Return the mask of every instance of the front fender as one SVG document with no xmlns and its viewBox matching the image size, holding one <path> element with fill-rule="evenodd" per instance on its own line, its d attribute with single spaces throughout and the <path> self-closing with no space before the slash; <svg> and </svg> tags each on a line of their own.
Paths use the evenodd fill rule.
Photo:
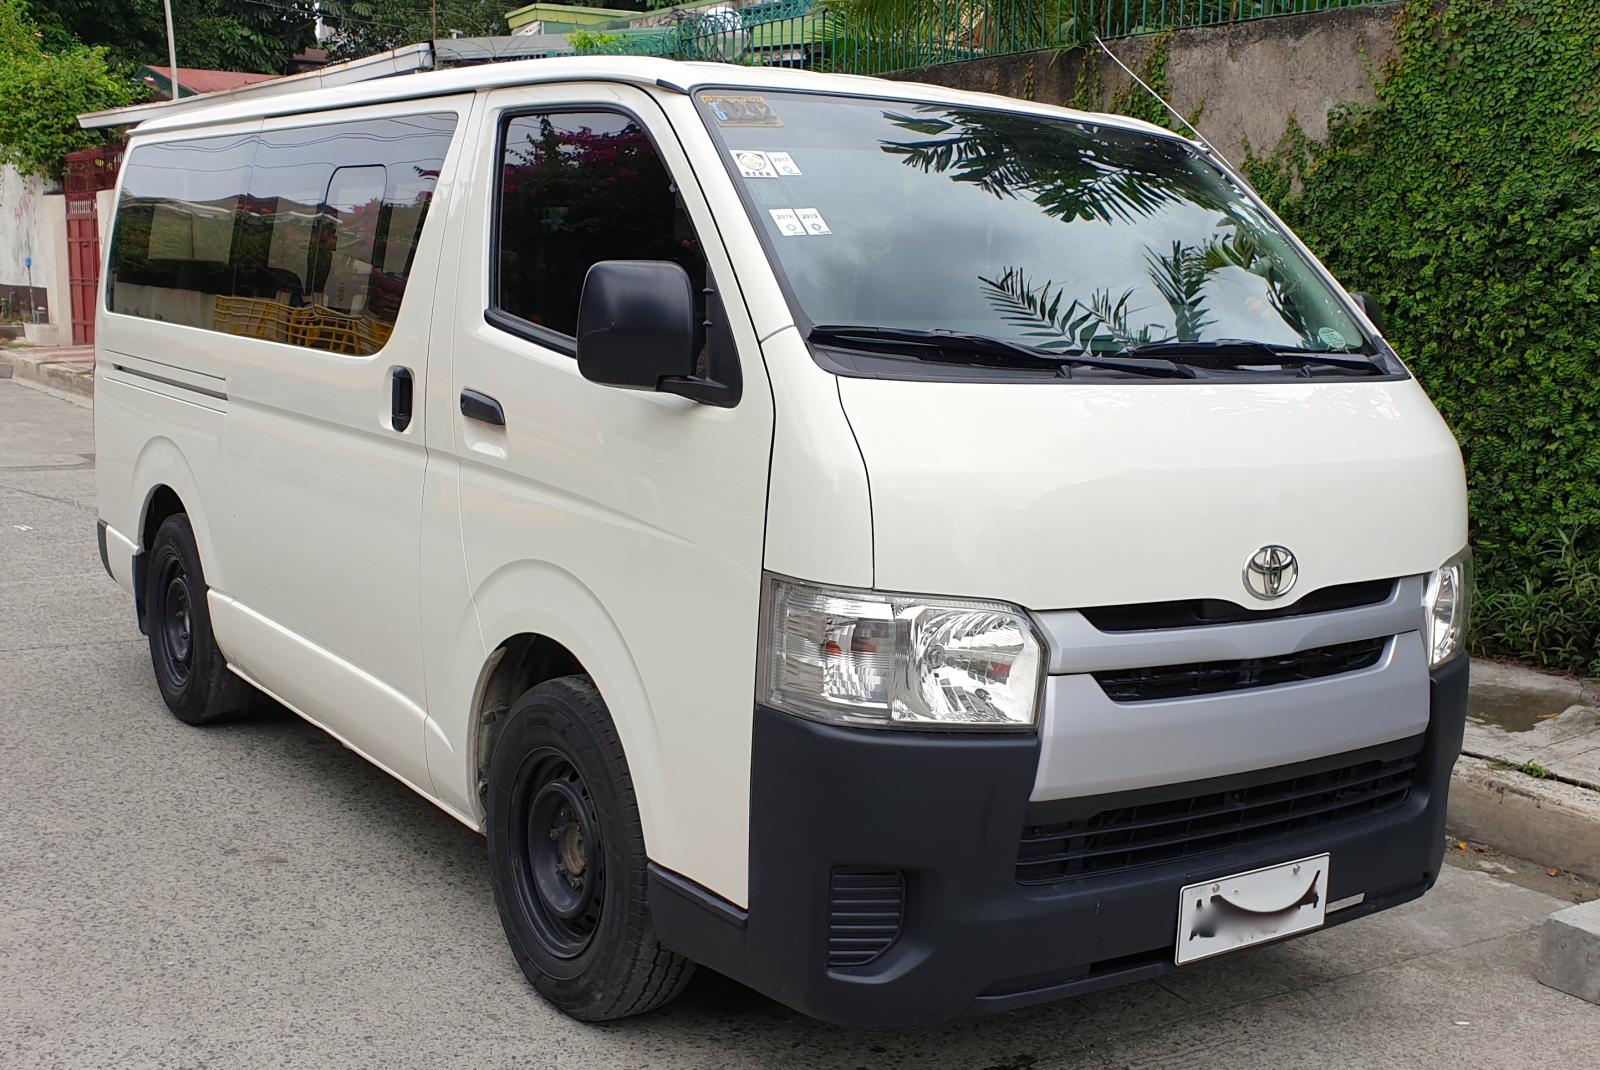
<svg viewBox="0 0 1600 1070">
<path fill-rule="evenodd" d="M 658 773 L 662 766 L 660 738 L 655 715 L 632 653 L 620 629 L 592 590 L 577 576 L 548 562 L 525 560 L 509 563 L 484 578 L 473 592 L 486 654 L 518 634 L 536 634 L 557 642 L 573 654 L 590 675 L 610 711 L 630 768 L 647 846 L 672 822 L 669 793 L 663 790 Z M 435 711 L 434 731 L 429 734 L 429 762 L 436 792 L 446 801 L 482 822 L 482 805 L 474 790 L 477 771 L 474 732 L 478 700 L 492 665 L 485 657 L 476 676 L 455 682 L 447 710 Z"/>
</svg>

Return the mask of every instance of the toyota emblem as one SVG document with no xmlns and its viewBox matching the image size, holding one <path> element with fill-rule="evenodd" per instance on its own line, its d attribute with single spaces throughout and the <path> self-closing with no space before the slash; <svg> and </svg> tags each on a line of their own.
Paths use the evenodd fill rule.
<svg viewBox="0 0 1600 1070">
<path fill-rule="evenodd" d="M 1264 600 L 1270 600 L 1282 597 L 1294 587 L 1298 577 L 1298 564 L 1295 555 L 1286 547 L 1274 544 L 1265 546 L 1255 552 L 1246 563 L 1243 576 L 1246 587 L 1254 597 Z"/>
</svg>

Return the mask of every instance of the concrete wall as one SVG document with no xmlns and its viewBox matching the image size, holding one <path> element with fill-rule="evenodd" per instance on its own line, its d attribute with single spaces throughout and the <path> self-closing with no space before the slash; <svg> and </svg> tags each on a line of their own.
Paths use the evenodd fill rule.
<svg viewBox="0 0 1600 1070">
<path fill-rule="evenodd" d="M 65 216 L 65 198 L 59 193 L 45 194 L 45 183 L 35 176 L 24 176 L 11 166 L 0 167 L 0 294 L 17 304 L 46 307 L 49 320 L 61 322 L 68 304 Z M 31 272 L 26 263 L 32 258 Z"/>
<path fill-rule="evenodd" d="M 1259 153 L 1272 149 L 1282 135 L 1292 114 L 1310 135 L 1319 140 L 1326 136 L 1328 111 L 1341 103 L 1374 101 L 1374 77 L 1393 50 L 1393 25 L 1400 3 L 1386 4 L 1177 31 L 1169 37 L 1167 79 L 1170 102 L 1187 117 L 1202 109 L 1197 125 L 1225 156 L 1237 163 L 1244 156 L 1246 140 Z M 891 77 L 1059 104 L 1071 104 L 1077 89 L 1083 52 L 1037 52 L 960 62 L 902 72 Z M 1142 73 L 1156 38 L 1147 36 L 1110 42 L 1120 59 Z M 1109 58 L 1096 52 L 1092 60 L 1099 66 L 1102 108 L 1130 82 Z"/>
</svg>

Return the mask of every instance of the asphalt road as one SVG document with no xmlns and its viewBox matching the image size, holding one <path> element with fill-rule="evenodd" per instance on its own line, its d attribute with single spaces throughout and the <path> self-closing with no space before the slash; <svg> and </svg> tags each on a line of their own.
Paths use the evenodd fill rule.
<svg viewBox="0 0 1600 1070">
<path fill-rule="evenodd" d="M 1071 1067 L 1509 1067 L 1597 1066 L 1600 1008 L 1540 987 L 1532 978 L 1539 921 L 1561 901 L 1474 870 L 1450 869 L 1430 897 L 1395 912 L 1076 1002 L 906 1033 L 861 1033 L 813 1022 L 704 970 L 681 1000 L 652 1016 L 604 1026 L 577 1025 L 553 1013 L 528 987 L 505 949 L 487 883 L 483 841 L 323 735 L 284 712 L 210 730 L 183 727 L 162 707 L 128 598 L 103 574 L 95 552 L 91 420 L 87 408 L 0 380 L 0 1067 L 804 1067 L 868 1067 L 1036 1070 Z"/>
</svg>

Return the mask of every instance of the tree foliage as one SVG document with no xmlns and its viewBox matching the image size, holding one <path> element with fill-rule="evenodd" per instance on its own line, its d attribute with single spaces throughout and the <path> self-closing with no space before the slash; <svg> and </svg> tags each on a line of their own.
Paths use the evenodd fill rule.
<svg viewBox="0 0 1600 1070">
<path fill-rule="evenodd" d="M 46 51 L 43 34 L 28 16 L 20 0 L 0 0 L 0 163 L 13 165 L 23 172 L 54 178 L 61 176 L 65 153 L 101 142 L 100 134 L 79 128 L 78 114 L 128 104 L 136 94 L 134 85 L 110 71 L 104 49 L 72 44 L 57 51 Z"/>
<path fill-rule="evenodd" d="M 352 59 L 431 39 L 435 24 L 430 3 L 413 0 L 334 0 L 319 6 L 325 22 L 334 32 L 328 43 L 336 59 Z M 437 32 L 439 37 L 504 35 L 508 30 L 504 15 L 519 4 L 502 0 L 439 0 L 437 7 Z"/>
<path fill-rule="evenodd" d="M 1600 672 L 1600 174 L 1600 6 L 1589 0 L 1407 0 L 1397 23 L 1397 55 L 1380 77 L 1377 105 L 1336 115 L 1326 144 L 1312 143 L 1294 126 L 1275 152 L 1247 163 L 1253 181 L 1347 285 L 1376 295 L 1387 316 L 1387 332 L 1455 431 L 1467 461 L 1479 593 L 1476 638 L 1478 650 L 1532 658 L 1551 666 Z"/>
<path fill-rule="evenodd" d="M 318 6 L 313 0 L 172 0 L 179 65 L 188 67 L 282 73 L 293 55 L 314 45 Z M 61 49 L 77 42 L 105 47 L 112 65 L 130 70 L 146 64 L 164 68 L 168 57 L 163 0 L 30 0 L 31 15 L 43 31 L 46 47 Z"/>
</svg>

